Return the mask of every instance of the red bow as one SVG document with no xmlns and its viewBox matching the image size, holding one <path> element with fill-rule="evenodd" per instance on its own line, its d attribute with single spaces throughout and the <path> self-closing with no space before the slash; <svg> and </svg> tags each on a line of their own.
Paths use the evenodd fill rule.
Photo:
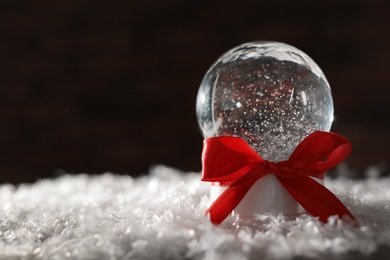
<svg viewBox="0 0 390 260">
<path fill-rule="evenodd" d="M 220 224 L 231 213 L 256 181 L 268 174 L 275 174 L 280 183 L 305 210 L 314 216 L 318 216 L 322 222 L 326 222 L 329 216 L 336 215 L 341 216 L 348 215 L 353 221 L 355 218 L 336 196 L 322 185 L 309 177 L 323 178 L 326 171 L 334 167 L 345 159 L 351 150 L 352 146 L 348 140 L 342 136 L 335 133 L 316 131 L 305 138 L 296 148 L 288 160 L 275 163 L 264 160 L 242 139 L 229 136 L 222 136 L 205 139 L 202 155 L 203 170 L 202 175 L 202 181 L 219 182 L 223 185 L 228 187 L 215 201 L 207 211 L 213 224 Z"/>
</svg>

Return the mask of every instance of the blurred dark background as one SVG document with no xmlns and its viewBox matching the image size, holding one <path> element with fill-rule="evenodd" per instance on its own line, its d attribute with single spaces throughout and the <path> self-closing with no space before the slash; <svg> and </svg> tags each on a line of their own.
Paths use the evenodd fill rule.
<svg viewBox="0 0 390 260">
<path fill-rule="evenodd" d="M 353 142 L 354 149 L 346 164 L 358 173 L 364 172 L 366 167 L 380 165 L 383 172 L 387 170 L 390 124 L 390 66 L 390 24 L 389 5 L 378 1 L 198 1 L 192 2 L 180 0 L 112 1 L 49 1 L 1 0 L 0 8 L 0 182 L 21 183 L 54 176 L 57 169 L 75 173 L 100 173 L 108 171 L 135 176 L 146 173 L 151 165 L 160 163 L 187 171 L 201 171 L 200 158 L 202 141 L 195 117 L 195 102 L 198 86 L 206 70 L 221 54 L 240 43 L 258 40 L 282 41 L 298 47 L 314 59 L 323 70 L 331 85 L 335 104 L 335 121 L 332 130 L 343 134 Z"/>
</svg>

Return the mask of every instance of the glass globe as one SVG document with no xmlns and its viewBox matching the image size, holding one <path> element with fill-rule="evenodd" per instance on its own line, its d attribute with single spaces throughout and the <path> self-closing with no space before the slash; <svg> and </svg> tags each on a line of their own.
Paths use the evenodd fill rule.
<svg viewBox="0 0 390 260">
<path fill-rule="evenodd" d="M 330 86 L 318 65 L 307 55 L 293 46 L 277 42 L 252 42 L 240 45 L 223 54 L 209 69 L 202 80 L 197 96 L 196 111 L 198 122 L 204 138 L 225 135 L 239 137 L 243 139 L 266 160 L 275 162 L 287 160 L 298 144 L 308 135 L 316 130 L 329 131 L 333 120 L 333 103 Z"/>
</svg>

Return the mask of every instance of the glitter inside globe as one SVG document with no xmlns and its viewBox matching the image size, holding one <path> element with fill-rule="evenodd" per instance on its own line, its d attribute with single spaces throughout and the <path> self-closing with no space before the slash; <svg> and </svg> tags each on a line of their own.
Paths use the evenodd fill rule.
<svg viewBox="0 0 390 260">
<path fill-rule="evenodd" d="M 202 80 L 198 93 L 196 107 L 197 118 L 204 137 L 208 137 L 226 135 L 239 137 L 243 139 L 266 160 L 275 162 L 287 160 L 298 144 L 308 135 L 316 130 L 329 131 L 333 120 L 333 102 L 330 87 L 323 73 L 316 63 L 307 55 L 293 46 L 277 42 L 254 42 L 240 45 L 224 54 L 211 66 Z"/>
</svg>

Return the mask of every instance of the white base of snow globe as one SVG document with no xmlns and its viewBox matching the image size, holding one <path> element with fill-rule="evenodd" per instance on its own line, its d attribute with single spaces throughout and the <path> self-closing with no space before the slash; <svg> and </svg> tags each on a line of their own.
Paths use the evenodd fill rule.
<svg viewBox="0 0 390 260">
<path fill-rule="evenodd" d="M 287 191 L 273 174 L 269 174 L 256 181 L 256 182 L 251 188 L 235 209 L 235 213 L 239 214 L 240 218 L 249 219 L 254 218 L 256 214 L 267 214 L 277 215 L 281 213 L 287 217 L 294 217 L 306 212 L 303 208 Z M 224 186 L 212 185 L 210 193 L 210 197 L 212 201 L 216 201 L 217 197 L 228 187 Z M 314 178 L 318 183 L 323 184 L 323 180 Z"/>
</svg>

